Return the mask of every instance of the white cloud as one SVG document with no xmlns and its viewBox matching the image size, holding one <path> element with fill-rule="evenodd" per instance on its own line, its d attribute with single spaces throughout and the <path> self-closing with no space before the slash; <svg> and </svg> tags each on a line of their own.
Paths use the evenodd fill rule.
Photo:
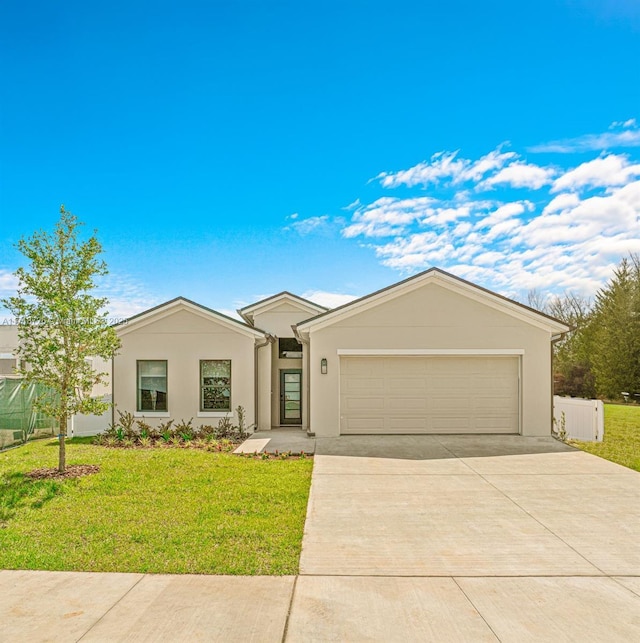
<svg viewBox="0 0 640 643">
<path fill-rule="evenodd" d="M 0 295 L 4 297 L 14 295 L 18 287 L 19 283 L 18 278 L 13 274 L 15 273 L 0 268 Z"/>
<path fill-rule="evenodd" d="M 382 172 L 374 178 L 381 180 L 382 187 L 391 188 L 403 185 L 410 187 L 421 185 L 425 186 L 429 184 L 449 183 L 456 185 L 469 181 L 477 181 L 490 172 L 502 168 L 507 161 L 515 159 L 517 155 L 513 152 L 502 152 L 500 147 L 475 161 L 457 157 L 459 151 L 449 152 L 442 151 L 433 155 L 429 161 L 424 161 L 408 169 L 395 172 Z"/>
<path fill-rule="evenodd" d="M 466 221 L 457 224 L 453 229 L 451 233 L 453 237 L 464 237 L 472 230 L 473 226 L 470 222 Z"/>
<path fill-rule="evenodd" d="M 529 147 L 528 152 L 539 153 L 569 153 L 605 150 L 622 147 L 640 147 L 640 132 L 635 119 L 631 118 L 623 122 L 613 122 L 610 131 L 597 134 L 590 134 L 577 137 L 558 140 Z"/>
<path fill-rule="evenodd" d="M 329 216 L 327 215 L 309 217 L 305 219 L 297 219 L 298 215 L 296 214 L 294 218 L 293 214 L 290 218 L 296 219 L 288 227 L 296 231 L 302 235 L 306 235 L 319 230 L 319 229 L 324 228 L 329 224 Z"/>
<path fill-rule="evenodd" d="M 158 297 L 151 294 L 145 286 L 127 275 L 116 273 L 111 273 L 97 281 L 95 296 L 108 298 L 107 312 L 111 318 L 127 318 L 162 303 Z"/>
<path fill-rule="evenodd" d="M 614 121 L 609 127 L 609 129 L 624 128 L 633 128 L 637 126 L 637 122 L 635 118 L 633 118 L 623 121 Z"/>
<path fill-rule="evenodd" d="M 493 266 L 500 261 L 504 259 L 503 253 L 495 251 L 490 251 L 488 252 L 483 252 L 475 255 L 474 260 L 474 265 L 487 266 Z"/>
<path fill-rule="evenodd" d="M 479 221 L 475 226 L 476 229 L 491 227 L 506 220 L 511 219 L 527 211 L 532 209 L 532 204 L 527 201 L 518 201 L 501 205 L 490 214 Z"/>
<path fill-rule="evenodd" d="M 460 178 L 460 181 L 478 181 L 489 172 L 503 168 L 506 162 L 517 158 L 517 154 L 513 152 L 502 152 L 498 149 L 482 157 L 474 163 L 473 162 Z"/>
<path fill-rule="evenodd" d="M 477 186 L 477 190 L 489 189 L 501 184 L 510 186 L 516 188 L 522 188 L 539 189 L 545 185 L 550 184 L 554 173 L 553 169 L 543 167 L 518 161 L 510 164 L 502 169 L 494 175 L 488 178 Z"/>
<path fill-rule="evenodd" d="M 504 152 L 498 149 L 475 160 L 462 158 L 458 152 L 440 152 L 427 161 L 403 171 L 378 175 L 381 190 L 403 186 L 410 196 L 402 198 L 380 197 L 369 203 L 357 201 L 353 204 L 351 219 L 342 230 L 343 237 L 365 240 L 382 264 L 406 275 L 435 265 L 508 295 L 526 296 L 526 291 L 532 288 L 551 293 L 571 289 L 589 296 L 611 275 L 611 270 L 628 252 L 640 252 L 640 160 L 630 154 L 614 154 L 598 149 L 599 156 L 571 166 L 567 163 L 548 165 L 526 162 L 515 152 Z M 625 140 L 636 135 L 637 125 L 633 118 L 613 124 L 611 130 L 600 137 L 600 142 Z M 594 143 L 594 137 L 582 137 L 571 142 L 586 149 Z M 481 190 L 492 189 L 490 200 Z"/>
<path fill-rule="evenodd" d="M 383 187 L 397 187 L 404 184 L 409 187 L 417 185 L 426 185 L 430 183 L 437 183 L 444 179 L 453 179 L 462 173 L 468 165 L 468 161 L 461 159 L 456 160 L 457 152 L 439 152 L 433 155 L 429 162 L 424 161 L 411 168 L 393 173 L 382 172 L 375 178 L 380 180 Z"/>
<path fill-rule="evenodd" d="M 325 307 L 332 309 L 350 302 L 360 297 L 358 296 L 341 293 L 337 293 L 318 290 L 310 290 L 305 292 L 301 296 L 303 298 Z"/>
<path fill-rule="evenodd" d="M 419 268 L 441 264 L 447 259 L 455 258 L 456 251 L 447 233 L 439 234 L 431 232 L 413 234 L 403 238 L 398 238 L 386 244 L 376 248 L 376 254 L 382 258 L 383 265 L 406 272 L 411 272 Z"/>
<path fill-rule="evenodd" d="M 640 164 L 630 164 L 627 156 L 610 154 L 584 163 L 555 179 L 551 192 L 558 192 L 564 190 L 577 190 L 583 187 L 604 187 L 625 185 L 631 180 L 640 175 Z"/>
<path fill-rule="evenodd" d="M 609 268 L 630 252 L 640 252 L 640 180 L 621 187 L 609 188 L 601 194 L 582 198 L 576 193 L 563 193 L 556 196 L 536 215 L 534 203 L 527 200 L 507 202 L 487 211 L 469 209 L 469 216 L 463 220 L 441 221 L 440 227 L 421 230 L 422 223 L 415 220 L 408 231 L 373 247 L 382 264 L 407 275 L 434 265 L 509 295 L 519 294 L 522 298 L 530 288 L 537 288 L 545 292 L 560 292 L 571 289 L 590 295 L 611 275 Z M 434 211 L 447 209 L 435 207 Z"/>
<path fill-rule="evenodd" d="M 421 224 L 438 226 L 469 217 L 471 213 L 471 206 L 467 204 L 463 206 L 435 208 L 430 208 L 426 217 L 421 220 Z"/>
<path fill-rule="evenodd" d="M 548 213 L 561 211 L 570 208 L 574 207 L 579 204 L 580 200 L 579 196 L 574 193 L 563 193 L 553 198 L 544 208 L 542 212 L 543 215 Z"/>
<path fill-rule="evenodd" d="M 436 201 L 429 197 L 420 197 L 408 199 L 398 199 L 390 197 L 382 197 L 370 204 L 358 207 L 352 216 L 352 223 L 342 230 L 343 237 L 350 238 L 357 236 L 376 237 L 393 236 L 401 233 L 408 224 L 431 213 L 431 205 Z"/>
<path fill-rule="evenodd" d="M 125 275 L 111 273 L 97 280 L 96 288 L 93 294 L 97 297 L 105 297 L 109 300 L 105 310 L 111 320 L 127 318 L 161 303 L 159 299 L 150 294 L 143 286 Z M 15 295 L 19 284 L 18 280 L 10 271 L 0 270 L 0 297 L 6 297 Z M 0 312 L 5 310 L 0 307 Z"/>
</svg>

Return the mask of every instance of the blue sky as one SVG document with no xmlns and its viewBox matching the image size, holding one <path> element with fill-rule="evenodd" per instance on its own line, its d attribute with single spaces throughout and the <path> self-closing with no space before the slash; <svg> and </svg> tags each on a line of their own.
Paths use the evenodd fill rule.
<svg viewBox="0 0 640 643">
<path fill-rule="evenodd" d="M 226 312 L 285 289 L 331 306 L 372 291 L 434 265 L 506 295 L 525 300 L 527 291 L 595 293 L 623 256 L 640 250 L 640 3 L 633 0 L 387 2 L 344 0 L 340 2 L 47 1 L 3 0 L 0 17 L 0 297 L 13 293 L 13 272 L 23 261 L 13 246 L 21 236 L 54 226 L 61 202 L 99 235 L 111 273 L 100 291 L 110 297 L 112 316 L 128 315 L 180 295 Z"/>
</svg>

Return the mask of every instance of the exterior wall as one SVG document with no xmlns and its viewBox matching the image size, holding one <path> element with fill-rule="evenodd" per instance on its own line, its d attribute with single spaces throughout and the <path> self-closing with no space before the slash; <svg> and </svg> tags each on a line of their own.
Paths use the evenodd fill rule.
<svg viewBox="0 0 640 643">
<path fill-rule="evenodd" d="M 131 330 L 124 326 L 121 334 L 122 346 L 114 361 L 113 391 L 115 405 L 119 411 L 131 411 L 154 426 L 170 417 L 177 421 L 193 419 L 196 426 L 200 424 L 217 424 L 220 418 L 231 414 L 224 412 L 200 412 L 199 360 L 204 359 L 231 359 L 231 405 L 234 421 L 238 420 L 233 411 L 240 405 L 245 408 L 247 425 L 253 423 L 255 416 L 254 393 L 254 338 L 234 330 L 212 319 L 184 309 L 179 309 L 158 320 Z M 137 412 L 137 360 L 167 360 L 167 386 L 168 412 Z"/>
<path fill-rule="evenodd" d="M 320 437 L 339 436 L 340 418 L 339 402 L 340 380 L 339 349 L 395 349 L 401 351 L 415 349 L 457 350 L 522 350 L 521 401 L 521 433 L 528 436 L 549 436 L 551 431 L 551 366 L 550 333 L 487 305 L 431 282 L 421 287 L 322 329 L 310 331 L 310 361 L 311 407 L 310 430 Z M 320 361 L 323 357 L 329 362 L 327 375 L 320 374 Z"/>
<path fill-rule="evenodd" d="M 99 357 L 93 357 L 91 359 L 94 372 L 107 374 L 104 376 L 105 383 L 93 386 L 91 393 L 91 397 L 98 397 L 111 396 L 112 392 L 111 388 L 112 366 L 112 360 L 105 360 Z"/>
<path fill-rule="evenodd" d="M 0 359 L 2 359 L 2 363 L 5 368 L 0 370 L 0 374 L 4 373 L 5 374 L 11 375 L 16 364 L 16 359 L 15 352 L 18 346 L 18 325 L 0 324 Z M 13 359 L 13 364 L 9 361 Z"/>
<path fill-rule="evenodd" d="M 266 331 L 278 337 L 294 337 L 292 326 L 313 316 L 318 313 L 312 310 L 303 310 L 298 306 L 285 302 L 263 312 L 254 314 L 254 323 L 255 327 Z"/>
<path fill-rule="evenodd" d="M 258 430 L 270 430 L 272 425 L 271 414 L 272 386 L 272 355 L 273 345 L 270 343 L 258 350 L 258 415 L 257 426 Z"/>
<path fill-rule="evenodd" d="M 0 324 L 0 353 L 10 353 L 18 347 L 18 325 Z"/>
<path fill-rule="evenodd" d="M 254 315 L 254 326 L 266 331 L 279 338 L 294 338 L 292 325 L 309 318 L 317 313 L 312 310 L 302 310 L 299 306 L 285 302 L 268 309 Z M 271 424 L 268 428 L 280 426 L 280 369 L 303 369 L 303 359 L 279 358 L 279 350 L 277 340 L 271 350 L 271 386 L 269 403 L 270 407 Z M 304 393 L 306 385 L 306 377 L 303 370 L 303 397 L 302 401 L 303 427 L 307 424 L 305 417 L 307 404 Z M 264 395 L 264 390 L 261 386 L 261 395 Z"/>
</svg>

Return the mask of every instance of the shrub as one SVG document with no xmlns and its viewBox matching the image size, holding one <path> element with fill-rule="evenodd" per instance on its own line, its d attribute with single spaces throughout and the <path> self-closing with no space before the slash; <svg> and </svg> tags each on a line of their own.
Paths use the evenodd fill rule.
<svg viewBox="0 0 640 643">
<path fill-rule="evenodd" d="M 195 428 L 191 417 L 187 422 L 183 419 L 176 423 L 171 419 L 162 422 L 155 428 L 143 419 L 136 419 L 132 413 L 118 411 L 118 421 L 93 439 L 95 444 L 111 447 L 132 447 L 137 446 L 146 448 L 153 447 L 188 447 L 227 452 L 232 451 L 238 443 L 245 440 L 250 432 L 245 423 L 245 409 L 239 405 L 236 410 L 238 421 L 236 426 L 229 417 L 222 417 L 216 426 L 206 424 Z"/>
</svg>

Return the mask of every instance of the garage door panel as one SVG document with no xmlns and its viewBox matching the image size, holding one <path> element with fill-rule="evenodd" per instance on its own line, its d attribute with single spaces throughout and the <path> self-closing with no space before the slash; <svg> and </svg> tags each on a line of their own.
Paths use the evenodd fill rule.
<svg viewBox="0 0 640 643">
<path fill-rule="evenodd" d="M 452 414 L 456 416 L 462 412 L 467 413 L 472 410 L 472 404 L 469 399 L 454 395 L 450 396 L 445 396 L 439 395 L 431 400 L 431 408 L 434 414 Z"/>
<path fill-rule="evenodd" d="M 413 379 L 407 378 L 390 377 L 388 381 L 388 389 L 398 394 L 402 394 L 405 391 L 413 391 L 418 390 L 423 391 L 427 385 L 427 379 L 423 377 L 417 377 Z"/>
<path fill-rule="evenodd" d="M 386 409 L 400 414 L 406 414 L 412 411 L 427 411 L 427 399 L 424 397 L 408 397 L 396 398 L 390 397 L 392 398 L 387 398 L 387 402 L 385 406 Z"/>
<path fill-rule="evenodd" d="M 512 429 L 514 418 L 502 417 L 479 417 L 476 422 L 476 426 L 486 432 L 513 432 Z"/>
<path fill-rule="evenodd" d="M 385 425 L 386 433 L 396 433 L 400 434 L 407 433 L 423 433 L 427 432 L 427 419 L 424 417 L 403 417 L 390 416 Z"/>
<path fill-rule="evenodd" d="M 473 379 L 461 373 L 457 376 L 451 375 L 442 375 L 437 373 L 433 373 L 428 383 L 428 384 L 431 389 L 437 390 L 458 391 L 456 390 L 466 391 L 473 385 Z"/>
<path fill-rule="evenodd" d="M 401 356 L 367 357 L 345 356 L 341 358 L 341 433 L 519 433 L 519 358 L 490 356 Z"/>
<path fill-rule="evenodd" d="M 371 411 L 378 410 L 384 410 L 385 406 L 385 398 L 376 397 L 352 396 L 348 396 L 345 408 L 348 411 L 361 411 L 365 414 L 369 414 Z"/>
<path fill-rule="evenodd" d="M 347 379 L 348 391 L 355 393 L 366 391 L 384 391 L 385 385 L 383 378 L 360 377 Z"/>
<path fill-rule="evenodd" d="M 423 362 L 415 361 L 407 364 L 403 364 L 393 361 L 393 358 L 376 358 L 377 364 L 381 364 L 386 376 L 412 377 L 419 376 L 425 376 L 430 372 L 429 365 Z"/>
<path fill-rule="evenodd" d="M 385 428 L 384 419 L 380 417 L 376 418 L 349 418 L 346 427 L 347 429 L 345 433 L 355 434 L 360 433 L 365 434 L 386 433 Z"/>
<path fill-rule="evenodd" d="M 459 415 L 459 416 L 448 417 L 435 415 L 432 422 L 432 428 L 434 433 L 464 433 L 469 431 L 470 427 L 470 421 L 468 416 Z"/>
<path fill-rule="evenodd" d="M 472 402 L 472 407 L 475 412 L 481 412 L 485 414 L 501 415 L 509 405 L 511 400 L 509 397 L 499 397 L 494 396 L 486 398 L 475 397 Z"/>
</svg>

